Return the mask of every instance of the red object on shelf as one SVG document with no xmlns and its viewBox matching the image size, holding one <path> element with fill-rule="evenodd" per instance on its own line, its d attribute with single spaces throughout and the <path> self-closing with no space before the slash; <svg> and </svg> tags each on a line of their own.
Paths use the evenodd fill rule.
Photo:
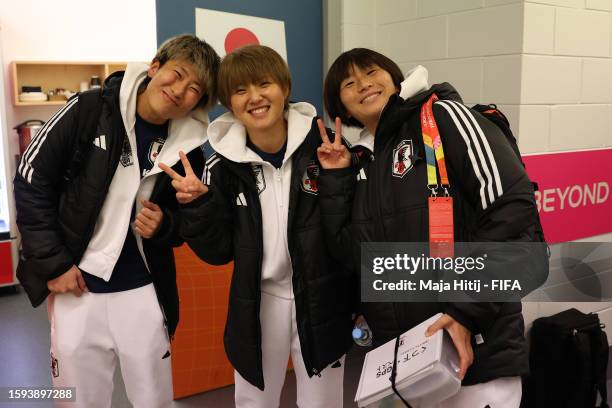
<svg viewBox="0 0 612 408">
<path fill-rule="evenodd" d="M 4 242 L 0 242 L 0 285 L 13 283 L 13 271 L 12 260 L 11 245 L 11 241 Z"/>
</svg>

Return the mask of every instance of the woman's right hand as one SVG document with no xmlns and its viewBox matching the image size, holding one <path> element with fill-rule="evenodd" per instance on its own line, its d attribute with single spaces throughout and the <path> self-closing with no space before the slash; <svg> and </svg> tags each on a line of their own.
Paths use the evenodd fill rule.
<svg viewBox="0 0 612 408">
<path fill-rule="evenodd" d="M 209 191 L 208 187 L 195 175 L 188 159 L 184 152 L 180 150 L 179 156 L 185 170 L 185 176 L 182 176 L 164 163 L 160 163 L 159 166 L 172 180 L 172 185 L 176 191 L 176 199 L 181 204 L 187 204 L 205 194 Z"/>
<path fill-rule="evenodd" d="M 329 139 L 323 121 L 320 119 L 317 120 L 319 131 L 322 139 L 322 143 L 317 150 L 317 156 L 320 164 L 323 169 L 337 169 L 350 167 L 351 161 L 351 155 L 346 146 L 342 144 L 341 129 L 341 123 L 340 118 L 337 117 L 335 122 L 336 128 L 335 138 L 333 144 Z"/>
</svg>

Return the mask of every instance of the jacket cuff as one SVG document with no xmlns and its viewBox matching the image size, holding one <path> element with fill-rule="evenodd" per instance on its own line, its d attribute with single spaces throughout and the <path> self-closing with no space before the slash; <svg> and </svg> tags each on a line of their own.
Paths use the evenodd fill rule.
<svg viewBox="0 0 612 408">
<path fill-rule="evenodd" d="M 468 316 L 453 305 L 449 303 L 445 308 L 444 312 L 450 316 L 456 321 L 462 325 L 469 330 L 472 335 L 480 332 L 478 325 L 473 322 Z"/>
<path fill-rule="evenodd" d="M 203 205 L 212 199 L 213 194 L 214 192 L 213 190 L 209 190 L 209 191 L 196 199 L 186 204 L 180 204 L 181 209 L 190 209 L 197 208 Z"/>
<path fill-rule="evenodd" d="M 320 176 L 326 176 L 324 175 L 340 177 L 348 175 L 353 173 L 353 169 L 350 165 L 349 167 L 343 168 L 329 169 L 325 169 L 321 168 L 320 171 Z"/>
</svg>

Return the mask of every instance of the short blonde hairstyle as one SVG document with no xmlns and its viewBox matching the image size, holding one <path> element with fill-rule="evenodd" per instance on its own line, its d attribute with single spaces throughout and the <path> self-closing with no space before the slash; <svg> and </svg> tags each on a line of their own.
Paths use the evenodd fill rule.
<svg viewBox="0 0 612 408">
<path fill-rule="evenodd" d="M 287 94 L 285 102 L 285 107 L 287 105 L 288 97 L 291 92 L 291 75 L 288 66 L 281 56 L 271 48 L 263 45 L 248 45 L 235 50 L 228 54 L 222 59 L 219 70 L 218 78 L 219 100 L 226 108 L 231 109 L 231 96 L 238 87 L 260 82 L 265 79 L 271 79 L 278 83 Z"/>
</svg>

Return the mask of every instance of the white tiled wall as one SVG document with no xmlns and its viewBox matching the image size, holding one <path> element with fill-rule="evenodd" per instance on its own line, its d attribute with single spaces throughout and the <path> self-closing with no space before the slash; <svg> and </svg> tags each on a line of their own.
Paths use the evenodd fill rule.
<svg viewBox="0 0 612 408">
<path fill-rule="evenodd" d="M 343 49 L 347 50 L 358 47 L 373 48 L 377 45 L 375 43 L 375 38 L 370 31 L 372 27 L 367 25 L 359 24 L 343 24 Z"/>
<path fill-rule="evenodd" d="M 434 17 L 387 24 L 379 26 L 376 34 L 377 36 L 376 49 L 390 58 L 399 63 L 410 61 L 417 59 L 442 59 L 446 57 L 447 53 L 447 41 L 448 41 L 446 16 L 436 16 Z"/>
<path fill-rule="evenodd" d="M 535 1 L 532 2 L 534 2 L 556 6 L 574 8 L 584 8 L 585 4 L 585 0 L 539 0 Z"/>
<path fill-rule="evenodd" d="M 610 133 L 612 130 L 612 105 L 600 104 L 586 104 L 582 105 L 556 105 L 551 108 L 551 132 L 550 151 L 565 150 L 570 146 L 575 149 L 583 149 L 605 147 L 605 143 L 610 143 Z"/>
<path fill-rule="evenodd" d="M 582 75 L 581 102 L 586 103 L 612 103 L 612 58 L 583 58 Z"/>
<path fill-rule="evenodd" d="M 529 106 L 535 104 L 542 105 L 549 109 L 549 140 L 547 145 L 540 144 L 535 129 L 542 127 L 533 123 L 534 117 L 521 116 L 520 137 L 523 141 L 523 146 L 539 147 L 544 151 L 564 151 L 612 146 L 612 124 L 610 117 L 612 110 L 612 0 L 539 0 L 525 2 L 525 27 L 522 60 L 521 85 L 521 104 Z"/>
<path fill-rule="evenodd" d="M 518 128 L 517 136 L 520 151 L 524 154 L 542 152 L 549 150 L 550 136 L 550 113 L 551 109 L 549 106 L 537 105 L 523 105 L 520 105 L 520 122 Z"/>
<path fill-rule="evenodd" d="M 357 46 L 371 47 L 389 56 L 405 71 L 420 63 L 429 69 L 431 83 L 447 81 L 454 85 L 467 103 L 496 103 L 507 114 L 523 154 L 605 147 L 612 147 L 612 0 L 342 0 L 343 7 L 351 8 L 344 12 L 344 50 Z M 608 320 L 612 328 L 612 303 L 530 303 L 525 305 L 525 316 L 528 323 L 539 316 L 550 315 L 569 307 L 576 307 L 586 312 L 603 310 L 601 319 Z M 606 241 L 612 240 L 612 234 L 594 238 Z M 357 32 L 359 28 L 373 27 L 367 34 Z"/>
<path fill-rule="evenodd" d="M 483 102 L 487 103 L 516 104 L 520 104 L 521 78 L 521 58 L 519 54 L 505 56 L 484 58 L 483 77 Z"/>
<path fill-rule="evenodd" d="M 483 0 L 467 0 L 459 1 L 437 0 L 421 0 L 417 2 L 417 16 L 422 17 L 449 14 L 455 12 L 481 8 L 483 4 Z"/>
<path fill-rule="evenodd" d="M 372 48 L 376 46 L 376 41 L 375 34 L 376 30 L 375 25 L 375 0 L 352 0 L 343 2 L 341 9 L 341 32 L 342 50 L 346 50 L 357 47 L 361 47 Z"/>
<path fill-rule="evenodd" d="M 421 64 L 427 67 L 429 74 L 429 79 L 431 83 L 449 82 L 457 89 L 466 102 L 474 102 L 482 100 L 482 72 L 483 66 L 481 58 L 466 58 L 462 59 L 436 60 L 422 61 Z"/>
<path fill-rule="evenodd" d="M 483 8 L 466 12 L 448 14 L 449 24 L 449 47 L 448 51 L 451 58 L 477 56 L 485 56 L 505 54 L 519 54 L 522 48 L 523 14 L 523 4 L 518 3 L 504 6 Z M 457 4 L 465 1 L 456 1 Z"/>
<path fill-rule="evenodd" d="M 554 52 L 555 38 L 555 7 L 531 3 L 524 4 L 524 21 L 523 44 L 522 52 L 528 54 L 543 54 L 552 55 Z"/>
<path fill-rule="evenodd" d="M 363 24 L 370 25 L 375 23 L 372 19 L 375 5 L 373 0 L 350 0 L 350 2 L 346 2 L 345 7 L 342 7 L 342 23 L 344 24 L 348 23 L 353 24 Z"/>
<path fill-rule="evenodd" d="M 612 11 L 612 2 L 609 1 L 611 0 L 586 0 L 586 8 L 589 9 Z"/>
<path fill-rule="evenodd" d="M 586 56 L 601 57 L 610 57 L 610 34 L 611 30 L 610 17 L 610 13 L 603 11 L 581 10 L 566 8 L 556 8 L 555 31 L 555 55 L 562 55 Z"/>
<path fill-rule="evenodd" d="M 381 25 L 394 22 L 399 22 L 417 19 L 417 0 L 388 0 L 386 1 L 376 1 L 376 14 L 375 16 L 376 20 L 373 24 Z M 347 1 L 351 0 L 344 0 Z"/>
<path fill-rule="evenodd" d="M 521 83 L 521 103 L 526 104 L 549 104 L 578 103 L 580 100 L 581 88 L 581 77 L 582 61 L 578 58 L 534 55 L 524 54 L 521 58 L 522 62 Z"/>
</svg>

